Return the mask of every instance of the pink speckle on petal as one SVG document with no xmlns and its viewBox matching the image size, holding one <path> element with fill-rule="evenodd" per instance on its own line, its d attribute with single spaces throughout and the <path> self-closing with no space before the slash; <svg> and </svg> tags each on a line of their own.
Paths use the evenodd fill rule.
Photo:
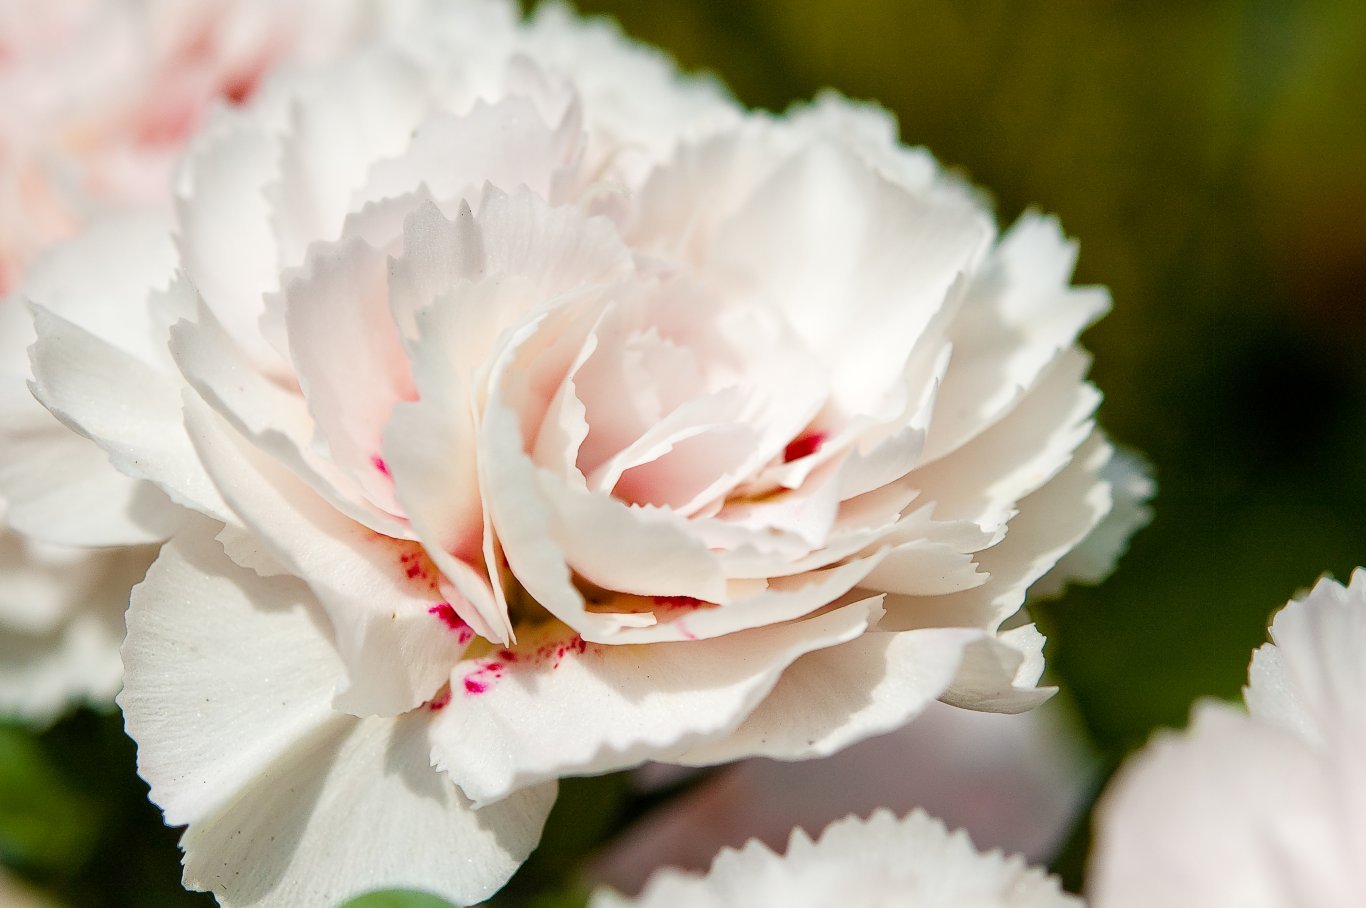
<svg viewBox="0 0 1366 908">
<path fill-rule="evenodd" d="M 652 601 L 657 605 L 669 608 L 696 608 L 711 604 L 697 598 L 689 596 L 653 596 Z"/>
<path fill-rule="evenodd" d="M 474 636 L 474 631 L 454 610 L 450 603 L 442 602 L 430 608 L 427 612 L 436 616 L 451 630 L 457 633 L 460 643 L 468 643 Z"/>
<path fill-rule="evenodd" d="M 449 704 L 452 695 L 448 685 L 443 687 L 427 704 L 427 708 L 433 712 L 439 711 L 444 708 Z"/>
<path fill-rule="evenodd" d="M 384 459 L 378 455 L 371 456 L 371 463 L 377 471 L 387 478 L 392 478 L 390 472 Z"/>
<path fill-rule="evenodd" d="M 488 685 L 486 682 L 478 680 L 472 677 L 468 677 L 464 679 L 464 687 L 468 695 L 474 695 L 481 694 L 487 691 Z"/>
<path fill-rule="evenodd" d="M 802 436 L 795 439 L 787 445 L 784 451 L 784 462 L 791 462 L 813 454 L 820 450 L 828 436 L 824 433 L 817 432 Z"/>
</svg>

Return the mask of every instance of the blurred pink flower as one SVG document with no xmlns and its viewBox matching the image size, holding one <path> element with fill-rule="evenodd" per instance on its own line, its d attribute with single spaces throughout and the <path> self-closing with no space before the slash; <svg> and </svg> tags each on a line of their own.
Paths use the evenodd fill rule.
<svg viewBox="0 0 1366 908">
<path fill-rule="evenodd" d="M 164 206 L 169 200 L 170 168 L 206 113 L 214 105 L 240 105 L 251 98 L 267 72 L 281 65 L 319 61 L 356 41 L 357 30 L 373 15 L 374 0 L 46 0 L 40 4 L 11 1 L 0 4 L 0 165 L 0 296 L 16 285 L 35 255 L 56 240 L 72 234 L 100 212 L 132 206 Z"/>
<path fill-rule="evenodd" d="M 173 261 L 166 231 L 173 199 L 171 170 L 209 111 L 252 103 L 266 74 L 335 57 L 371 31 L 397 27 L 414 3 L 371 0 L 11 0 L 0 3 L 0 246 L 0 543 L 15 572 L 0 579 L 0 713 L 40 721 L 51 719 L 76 698 L 108 703 L 119 687 L 122 626 L 119 608 L 151 559 L 143 546 L 163 540 L 180 518 L 174 506 L 150 484 L 117 472 L 98 447 L 58 423 L 30 395 L 27 347 L 34 338 L 26 301 L 35 301 L 83 324 L 117 323 L 146 304 L 127 284 L 134 274 L 138 292 L 169 279 Z M 43 264 L 41 252 L 83 231 L 54 263 Z M 67 263 L 88 256 L 77 269 Z"/>
</svg>

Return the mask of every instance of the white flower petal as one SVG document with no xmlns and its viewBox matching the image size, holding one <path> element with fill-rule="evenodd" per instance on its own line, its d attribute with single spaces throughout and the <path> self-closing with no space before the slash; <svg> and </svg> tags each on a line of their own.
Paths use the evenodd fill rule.
<svg viewBox="0 0 1366 908">
<path fill-rule="evenodd" d="M 22 290 L 23 299 L 58 315 L 146 364 L 163 368 L 169 365 L 162 336 L 155 330 L 148 298 L 152 290 L 166 285 L 175 269 L 175 250 L 166 220 L 160 213 L 143 211 L 114 214 L 89 224 L 82 233 L 43 256 L 26 275 Z"/>
<path fill-rule="evenodd" d="M 908 351 L 907 338 L 916 338 L 939 310 L 960 273 L 975 266 L 993 236 L 992 224 L 979 212 L 961 205 L 943 206 L 908 195 L 863 166 L 851 153 L 831 143 L 816 143 L 774 172 L 718 233 L 709 266 L 727 274 L 742 275 L 783 310 L 790 324 L 831 369 L 832 397 L 853 412 L 874 413 L 884 406 L 886 393 L 905 364 Z"/>
<path fill-rule="evenodd" d="M 595 774 L 636 765 L 651 757 L 684 752 L 696 743 L 727 734 L 768 693 L 785 669 L 803 654 L 848 641 L 863 632 L 879 613 L 876 600 L 866 600 L 802 621 L 707 640 L 632 646 L 589 645 L 568 631 L 541 640 L 525 639 L 509 654 L 459 665 L 452 677 L 452 699 L 433 721 L 434 759 L 477 804 L 495 801 L 526 785 L 559 776 Z"/>
<path fill-rule="evenodd" d="M 171 330 L 171 352 L 188 384 L 241 435 L 252 440 L 261 450 L 287 464 L 339 511 L 378 532 L 400 539 L 412 536 L 398 518 L 374 506 L 362 493 L 356 478 L 316 451 L 312 443 L 314 423 L 299 393 L 283 388 L 256 370 L 207 309 L 201 304 L 191 318 L 181 320 Z"/>
<path fill-rule="evenodd" d="M 388 269 L 384 255 L 361 240 L 350 240 L 311 256 L 306 275 L 290 282 L 285 289 L 285 317 L 295 371 L 324 445 L 334 463 L 351 473 L 370 501 L 392 513 L 398 513 L 391 476 L 382 455 L 381 432 L 396 404 L 416 397 L 410 366 L 398 338 L 385 291 Z"/>
<path fill-rule="evenodd" d="M 1312 751 L 1291 734 L 1256 722 L 1221 704 L 1205 703 L 1197 707 L 1189 732 L 1184 737 L 1163 733 L 1121 769 L 1098 808 L 1097 836 L 1088 873 L 1090 901 L 1101 908 L 1168 906 L 1179 908 L 1236 905 L 1240 908 L 1280 908 L 1287 905 L 1348 906 L 1357 903 L 1366 881 L 1356 856 L 1343 853 L 1344 842 L 1332 819 L 1339 797 L 1331 778 L 1323 773 Z"/>
<path fill-rule="evenodd" d="M 1067 464 L 1073 453 L 1087 437 L 1092 427 L 1090 418 L 1100 400 L 1100 392 L 1082 380 L 1090 359 L 1074 349 L 1062 352 L 1031 394 L 1023 398 L 1006 416 L 954 452 L 912 472 L 908 480 L 921 490 L 922 500 L 935 502 L 937 518 L 973 520 L 984 525 L 997 525 L 1007 519 L 1021 500 L 1041 487 Z"/>
<path fill-rule="evenodd" d="M 429 767 L 426 712 L 393 719 L 355 719 L 330 709 L 331 682 L 342 669 L 317 605 L 302 584 L 291 578 L 263 579 L 230 564 L 205 527 L 183 533 L 169 545 L 139 592 L 129 613 L 128 678 L 120 700 L 131 732 L 139 741 L 139 769 L 172 823 L 190 823 L 184 840 L 187 886 L 213 889 L 224 905 L 331 905 L 375 888 L 415 887 L 471 903 L 487 896 L 507 879 L 533 846 L 554 795 L 553 785 L 527 791 L 489 810 L 476 812 L 445 778 Z"/>
<path fill-rule="evenodd" d="M 203 470 L 181 427 L 179 391 L 175 382 L 166 380 L 164 373 L 55 314 L 35 306 L 35 322 L 40 337 L 32 349 L 35 396 L 69 427 L 94 441 L 107 452 L 113 465 L 127 476 L 153 482 L 177 502 L 220 520 L 229 519 L 229 511 Z"/>
<path fill-rule="evenodd" d="M 480 101 L 465 115 L 436 114 L 422 121 L 402 155 L 374 164 L 363 187 L 351 197 L 351 209 L 366 202 L 406 194 L 424 184 L 435 199 L 474 201 L 487 183 L 509 191 L 525 186 L 542 199 L 554 200 L 560 171 L 575 162 L 582 138 L 571 119 L 558 124 L 546 123 L 536 105 L 525 97 L 510 96 L 493 103 Z"/>
<path fill-rule="evenodd" d="M 442 633 L 440 607 L 447 604 L 434 571 L 417 545 L 381 536 L 339 514 L 288 471 L 253 448 L 200 402 L 190 398 L 186 403 L 186 425 L 205 465 L 243 523 L 266 542 L 271 555 L 309 582 L 331 618 L 338 649 L 348 670 L 336 695 L 336 707 L 357 715 L 394 715 L 416 707 L 433 696 L 469 641 L 454 633 Z"/>
<path fill-rule="evenodd" d="M 398 154 L 404 147 L 429 100 L 423 72 L 414 63 L 391 51 L 364 52 L 328 72 L 327 86 L 309 86 L 290 104 L 290 127 L 282 144 L 279 178 L 266 190 L 278 245 L 278 264 L 286 267 L 303 263 L 310 244 L 322 238 L 336 239 L 353 207 L 349 204 L 352 192 L 363 184 L 372 161 Z"/>
<path fill-rule="evenodd" d="M 1010 228 L 966 289 L 966 299 L 949 333 L 956 353 L 941 390 L 939 411 L 927 442 L 927 458 L 936 459 L 956 449 L 1001 418 L 1023 396 L 1029 393 L 1058 357 L 1071 346 L 1080 332 L 1110 308 L 1108 294 L 1102 287 L 1073 288 L 1068 285 L 1076 259 L 1076 244 L 1065 239 L 1056 220 L 1029 212 Z"/>
<path fill-rule="evenodd" d="M 278 245 L 273 233 L 265 189 L 275 180 L 279 166 L 277 143 L 266 133 L 228 119 L 200 140 L 182 165 L 178 189 L 177 218 L 181 265 L 215 316 L 239 345 L 258 363 L 276 363 L 278 358 L 257 327 L 264 309 L 264 295 L 277 288 L 279 280 Z"/>
<path fill-rule="evenodd" d="M 33 398 L 28 387 L 18 381 L 0 386 L 0 436 L 5 446 L 5 456 L 0 459 L 0 498 L 9 504 L 4 523 L 32 538 L 58 544 L 78 546 L 136 545 L 165 539 L 180 521 L 180 512 L 156 486 L 144 480 L 133 479 L 115 470 L 103 448 L 65 427 Z"/>
<path fill-rule="evenodd" d="M 1060 559 L 1054 567 L 1030 588 L 1031 597 L 1043 598 L 1060 594 L 1066 584 L 1072 583 L 1098 584 L 1109 575 L 1119 557 L 1126 549 L 1131 535 L 1150 521 L 1152 514 L 1148 504 L 1156 490 L 1151 467 L 1140 455 L 1117 448 L 1101 471 L 1101 477 L 1110 487 L 1112 503 L 1110 511 L 1082 541 Z"/>
<path fill-rule="evenodd" d="M 710 765 L 750 756 L 763 756 L 791 760 L 828 756 L 856 742 L 902 726 L 943 693 L 954 679 L 967 644 L 982 637 L 981 631 L 953 628 L 886 633 L 875 630 L 847 643 L 809 653 L 792 664 L 769 695 L 731 735 L 689 750 L 675 761 L 689 765 Z"/>
<path fill-rule="evenodd" d="M 1316 747 L 1334 747 L 1345 736 L 1366 745 L 1366 721 L 1361 720 L 1366 706 L 1366 672 L 1361 655 L 1366 652 L 1366 569 L 1357 568 L 1346 587 L 1328 579 L 1321 580 L 1305 595 L 1298 597 L 1277 613 L 1269 630 L 1273 642 L 1255 650 L 1249 669 L 1249 682 L 1243 693 L 1250 712 L 1257 720 L 1285 728 Z"/>
<path fill-rule="evenodd" d="M 889 621 L 886 626 L 900 628 L 942 625 L 997 627 L 1023 605 L 1028 587 L 1054 566 L 1059 558 L 1088 535 L 1110 509 L 1110 485 L 1100 477 L 1113 451 L 1098 430 L 1094 430 L 1076 450 L 1068 464 L 1049 482 L 1019 503 L 1019 513 L 1012 517 L 1000 541 L 976 554 L 978 565 L 989 575 L 986 584 L 963 592 L 941 596 L 888 599 Z"/>
<path fill-rule="evenodd" d="M 940 697 L 945 703 L 974 710 L 1007 713 L 1019 713 L 1033 708 L 1046 701 L 1056 692 L 1057 688 L 1037 686 L 1045 664 L 1041 650 L 1046 639 L 1030 624 L 968 643 L 953 683 Z"/>
</svg>

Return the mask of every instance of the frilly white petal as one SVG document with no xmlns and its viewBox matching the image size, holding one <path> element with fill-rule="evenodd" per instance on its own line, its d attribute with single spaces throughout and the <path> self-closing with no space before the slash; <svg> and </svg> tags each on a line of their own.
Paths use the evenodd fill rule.
<svg viewBox="0 0 1366 908">
<path fill-rule="evenodd" d="M 231 563 L 213 541 L 214 525 L 184 530 L 167 548 L 133 599 L 125 657 L 129 669 L 121 702 L 130 734 L 139 742 L 139 769 L 170 822 L 190 824 L 183 840 L 187 886 L 212 889 L 224 905 L 332 905 L 374 888 L 405 887 L 425 889 L 465 903 L 479 901 L 501 886 L 533 847 L 554 796 L 554 785 L 525 790 L 496 806 L 476 812 L 449 781 L 430 767 L 425 711 L 394 719 L 355 719 L 330 708 L 332 682 L 342 669 L 319 608 L 304 586 L 293 578 L 261 578 Z"/>
<path fill-rule="evenodd" d="M 1097 584 L 1106 579 L 1125 550 L 1132 535 L 1151 521 L 1152 513 L 1148 505 L 1155 491 L 1152 467 L 1137 453 L 1117 448 L 1099 475 L 1109 485 L 1112 504 L 1109 512 L 1082 541 L 1060 559 L 1054 567 L 1030 588 L 1030 596 L 1041 599 L 1060 594 L 1068 583 Z"/>
<path fill-rule="evenodd" d="M 950 832 L 942 823 L 917 810 L 899 820 L 887 811 L 874 812 L 866 821 L 852 816 L 831 824 L 814 843 L 801 829 L 794 830 L 785 856 L 778 856 L 755 840 L 740 849 L 723 849 L 704 878 L 670 871 L 659 872 L 636 901 L 603 890 L 590 900 L 591 908 L 808 908 L 838 904 L 888 908 L 913 905 L 919 908 L 1081 908 L 1081 900 L 1062 891 L 1057 879 L 1027 865 L 1018 856 L 1007 858 L 998 851 L 979 853 L 963 831 Z"/>
<path fill-rule="evenodd" d="M 33 394 L 70 428 L 98 443 L 108 454 L 113 465 L 127 476 L 153 482 L 178 503 L 221 520 L 230 519 L 230 513 L 202 467 L 182 429 L 179 386 L 163 372 L 54 313 L 36 307 L 35 322 L 40 337 L 32 348 Z"/>
<path fill-rule="evenodd" d="M 1330 579 L 1320 580 L 1307 594 L 1292 601 L 1277 613 L 1270 627 L 1271 642 L 1254 652 L 1244 696 L 1253 718 L 1288 729 L 1316 747 L 1333 747 L 1344 735 L 1366 745 L 1366 668 L 1361 655 L 1366 652 L 1366 569 L 1357 568 L 1346 587 Z"/>
<path fill-rule="evenodd" d="M 186 399 L 186 423 L 201 458 L 231 504 L 236 516 L 265 543 L 271 556 L 310 583 L 328 612 L 346 671 L 337 692 L 337 707 L 358 715 L 397 715 L 432 698 L 469 640 L 443 630 L 440 609 L 447 604 L 428 561 L 415 544 L 384 537 L 338 513 L 291 472 L 251 446 L 199 400 Z"/>
<path fill-rule="evenodd" d="M 566 629 L 520 641 L 517 647 L 458 665 L 451 678 L 452 697 L 433 722 L 434 762 L 448 772 L 475 803 L 493 802 L 526 785 L 566 775 L 592 775 L 637 765 L 648 759 L 682 752 L 694 744 L 727 734 L 769 692 L 787 667 L 806 653 L 847 642 L 864 632 L 881 612 L 875 599 L 849 605 L 803 621 L 708 640 L 633 646 L 600 646 L 589 644 Z"/>
</svg>

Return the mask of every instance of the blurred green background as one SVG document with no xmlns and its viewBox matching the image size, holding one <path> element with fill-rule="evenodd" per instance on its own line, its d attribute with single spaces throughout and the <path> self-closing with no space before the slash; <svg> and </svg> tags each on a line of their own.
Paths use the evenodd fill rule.
<svg viewBox="0 0 1366 908">
<path fill-rule="evenodd" d="M 1113 579 L 1039 608 L 1053 677 L 1068 688 L 1096 745 L 1110 767 L 1160 725 L 1182 725 L 1195 697 L 1238 695 L 1250 650 L 1264 640 L 1268 614 L 1326 571 L 1343 580 L 1366 556 L 1366 38 L 1366 3 L 1269 0 L 1129 4 L 1099 0 L 1048 3 L 885 0 L 587 0 L 581 8 L 618 17 L 629 34 L 666 48 L 686 67 L 714 70 L 748 104 L 780 110 L 828 85 L 896 112 L 905 142 L 922 145 L 993 193 L 1003 226 L 1030 205 L 1054 213 L 1082 244 L 1078 280 L 1111 287 L 1114 311 L 1084 338 L 1095 359 L 1092 376 L 1107 395 L 1101 418 L 1113 436 L 1149 457 L 1160 481 L 1153 524 L 1138 536 Z M 133 752 L 114 717 L 83 713 L 41 735 L 0 727 L 0 859 L 80 906 L 206 904 L 207 900 L 178 893 L 175 842 L 132 776 Z M 626 798 L 618 780 L 573 782 L 515 902 L 566 869 L 569 857 L 646 804 Z M 1057 865 L 1075 886 L 1085 845 L 1084 831 L 1074 837 Z"/>
</svg>

